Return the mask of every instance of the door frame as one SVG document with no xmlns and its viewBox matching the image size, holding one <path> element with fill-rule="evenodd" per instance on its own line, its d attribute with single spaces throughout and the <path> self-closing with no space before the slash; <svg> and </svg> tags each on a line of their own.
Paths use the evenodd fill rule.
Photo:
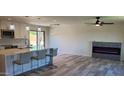
<svg viewBox="0 0 124 93">
<path fill-rule="evenodd" d="M 43 32 L 43 37 L 44 41 L 43 39 L 44 44 L 43 45 L 45 49 L 45 42 L 46 44 L 45 39 L 45 31 L 40 31 L 34 30 L 30 30 L 29 33 L 29 44 L 30 42 L 30 31 L 32 31 L 36 32 L 36 36 L 37 34 L 36 39 L 37 39 L 36 43 L 38 46 L 38 32 Z"/>
</svg>

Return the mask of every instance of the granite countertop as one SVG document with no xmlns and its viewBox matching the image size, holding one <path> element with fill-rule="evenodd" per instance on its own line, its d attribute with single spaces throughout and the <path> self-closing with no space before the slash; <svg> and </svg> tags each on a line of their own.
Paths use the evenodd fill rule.
<svg viewBox="0 0 124 93">
<path fill-rule="evenodd" d="M 41 50 L 42 49 L 37 49 L 25 48 L 20 48 L 22 49 L 16 48 L 12 48 L 14 49 L 4 49 L 0 50 L 0 55 L 5 55 L 3 56 L 11 55 L 15 55 L 21 53 L 29 52 Z"/>
</svg>

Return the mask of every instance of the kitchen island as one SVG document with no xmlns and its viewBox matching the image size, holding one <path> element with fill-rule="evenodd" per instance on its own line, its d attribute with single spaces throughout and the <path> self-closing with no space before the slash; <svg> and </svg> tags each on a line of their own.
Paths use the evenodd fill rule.
<svg viewBox="0 0 124 93">
<path fill-rule="evenodd" d="M 16 60 L 18 54 L 22 53 L 31 52 L 32 56 L 35 55 L 36 55 L 36 51 L 40 51 L 41 49 L 32 50 L 31 48 L 25 48 L 21 49 L 15 48 L 13 49 L 6 49 L 0 50 L 0 75 L 9 76 L 13 75 L 13 61 Z M 45 63 L 45 59 L 44 59 L 37 61 L 38 60 L 33 60 L 32 63 L 33 66 L 32 69 L 31 68 L 31 62 L 28 63 L 23 65 L 23 72 L 26 72 L 31 70 L 34 69 L 39 68 L 41 66 L 45 65 L 46 61 Z M 15 70 L 14 68 L 15 72 L 15 75 L 21 74 L 22 72 L 21 66 L 19 65 L 15 65 Z M 37 67 L 37 64 L 39 64 L 39 67 Z"/>
</svg>

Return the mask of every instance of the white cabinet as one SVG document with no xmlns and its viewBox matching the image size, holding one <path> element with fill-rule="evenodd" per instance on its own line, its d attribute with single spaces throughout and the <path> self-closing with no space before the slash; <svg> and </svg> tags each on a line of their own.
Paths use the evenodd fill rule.
<svg viewBox="0 0 124 93">
<path fill-rule="evenodd" d="M 23 35 L 23 33 L 21 29 L 21 27 L 22 29 L 21 24 L 17 23 L 15 23 L 15 38 L 24 38 Z"/>
<path fill-rule="evenodd" d="M 25 27 L 27 26 L 24 24 L 20 24 L 20 28 L 21 32 L 20 34 L 21 38 L 27 38 L 28 40 L 29 36 L 29 31 L 27 31 Z"/>
<path fill-rule="evenodd" d="M 16 23 L 14 24 L 15 26 L 15 32 L 14 36 L 15 34 L 15 38 L 21 38 L 21 32 L 20 28 L 21 28 L 19 24 L 20 23 Z"/>
<path fill-rule="evenodd" d="M 26 25 L 22 23 L 16 23 L 15 26 L 15 38 L 28 38 L 29 36 L 27 35 L 29 35 L 27 30 L 25 29 Z"/>
<path fill-rule="evenodd" d="M 15 23 L 15 38 L 25 38 L 25 30 L 23 24 L 19 23 Z"/>
<path fill-rule="evenodd" d="M 9 27 L 11 23 L 12 22 L 5 21 L 1 21 L 1 29 L 9 29 Z"/>
</svg>

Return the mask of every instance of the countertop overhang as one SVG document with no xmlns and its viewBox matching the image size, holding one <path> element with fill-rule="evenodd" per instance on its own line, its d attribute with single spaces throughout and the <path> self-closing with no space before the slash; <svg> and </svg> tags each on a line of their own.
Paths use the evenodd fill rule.
<svg viewBox="0 0 124 93">
<path fill-rule="evenodd" d="M 9 55 L 14 55 L 22 53 L 30 52 L 42 50 L 43 49 L 37 49 L 25 48 L 20 49 L 18 48 L 14 48 L 12 49 L 4 49 L 0 50 L 0 55 L 8 56 Z"/>
</svg>

